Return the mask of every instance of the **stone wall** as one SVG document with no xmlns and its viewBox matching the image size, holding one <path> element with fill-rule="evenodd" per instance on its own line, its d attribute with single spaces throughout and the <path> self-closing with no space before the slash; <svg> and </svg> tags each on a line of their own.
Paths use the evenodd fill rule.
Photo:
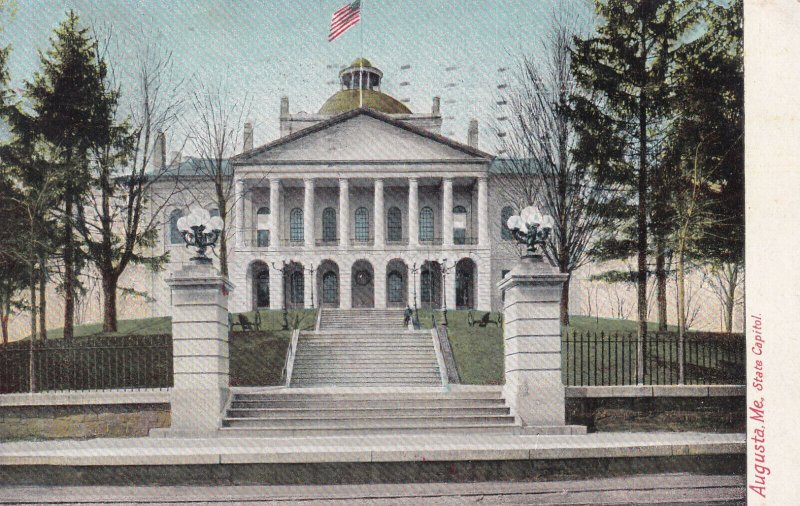
<svg viewBox="0 0 800 506">
<path fill-rule="evenodd" d="M 0 441 L 27 439 L 66 439 L 108 437 L 143 437 L 148 435 L 150 429 L 170 427 L 169 391 L 148 392 L 144 391 L 106 391 L 100 392 L 22 394 L 11 394 L 0 397 Z"/>
</svg>

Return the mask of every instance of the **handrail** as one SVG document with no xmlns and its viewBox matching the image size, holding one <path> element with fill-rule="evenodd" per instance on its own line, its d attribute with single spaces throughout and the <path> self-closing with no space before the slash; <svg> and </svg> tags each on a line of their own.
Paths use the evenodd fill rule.
<svg viewBox="0 0 800 506">
<path fill-rule="evenodd" d="M 322 313 L 323 308 L 320 306 L 317 311 L 317 316 L 315 324 L 315 331 L 319 331 L 320 329 Z"/>
<path fill-rule="evenodd" d="M 300 332 L 299 329 L 294 329 L 292 333 L 291 343 L 287 350 L 286 361 L 284 367 L 285 375 L 286 379 L 285 386 L 288 387 L 290 386 L 293 369 L 293 365 L 294 361 Z"/>
<path fill-rule="evenodd" d="M 437 327 L 435 325 L 431 330 L 431 334 L 434 346 L 435 353 L 440 374 L 441 383 L 443 387 L 448 387 L 449 381 L 447 370 L 442 352 L 441 347 L 439 340 L 439 335 Z"/>
</svg>

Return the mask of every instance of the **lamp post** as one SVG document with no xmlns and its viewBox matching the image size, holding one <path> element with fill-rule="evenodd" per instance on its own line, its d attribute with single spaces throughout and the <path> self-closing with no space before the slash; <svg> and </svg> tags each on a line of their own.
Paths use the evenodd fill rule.
<svg viewBox="0 0 800 506">
<path fill-rule="evenodd" d="M 282 327 L 283 330 L 288 330 L 288 314 L 286 298 L 285 287 L 284 285 L 283 294 Z M 273 268 L 277 271 L 281 272 L 282 276 L 283 283 L 286 283 L 286 266 L 285 261 L 282 261 L 282 265 L 279 269 L 274 262 L 271 263 Z"/>
<path fill-rule="evenodd" d="M 211 264 L 212 260 L 206 254 L 206 249 L 210 247 L 213 250 L 219 238 L 224 227 L 224 222 L 219 216 L 211 217 L 208 211 L 199 207 L 194 207 L 191 211 L 189 215 L 182 217 L 177 221 L 177 227 L 182 236 L 187 248 L 192 247 L 196 248 L 196 255 L 189 260 L 197 264 Z"/>
<path fill-rule="evenodd" d="M 515 240 L 519 243 L 527 245 L 527 250 L 523 258 L 534 258 L 541 257 L 542 251 L 537 251 L 537 247 L 543 248 L 553 227 L 554 221 L 552 217 L 548 215 L 543 215 L 537 207 L 533 206 L 528 206 L 518 215 L 514 215 L 509 218 L 506 224 Z"/>
<path fill-rule="evenodd" d="M 418 308 L 417 303 L 416 280 L 416 274 L 418 270 L 415 263 L 413 262 L 411 271 L 412 271 L 413 296 L 414 302 L 414 313 L 416 321 L 419 322 Z"/>
<path fill-rule="evenodd" d="M 310 296 L 311 308 L 314 309 L 314 288 L 316 284 L 315 281 L 314 277 L 314 273 L 315 269 L 314 268 L 313 263 L 310 263 L 310 267 L 305 270 L 308 270 L 311 277 L 311 291 Z"/>
<path fill-rule="evenodd" d="M 442 291 L 443 313 L 443 323 L 446 327 L 448 325 L 447 308 L 447 292 L 446 281 L 447 271 L 455 268 L 456 266 L 455 261 L 451 267 L 447 267 L 447 259 L 443 257 L 442 262 Z"/>
</svg>

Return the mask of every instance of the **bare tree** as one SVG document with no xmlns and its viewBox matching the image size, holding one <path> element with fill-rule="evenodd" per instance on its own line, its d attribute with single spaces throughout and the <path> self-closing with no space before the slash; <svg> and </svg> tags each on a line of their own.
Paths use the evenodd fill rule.
<svg viewBox="0 0 800 506">
<path fill-rule="evenodd" d="M 708 276 L 710 289 L 719 301 L 722 306 L 722 318 L 723 330 L 729 333 L 733 331 L 734 323 L 734 312 L 736 307 L 743 304 L 744 300 L 743 285 L 744 287 L 744 267 L 743 262 L 719 262 L 710 265 L 704 266 Z"/>
<path fill-rule="evenodd" d="M 228 276 L 228 242 L 234 229 L 228 222 L 228 217 L 232 212 L 237 197 L 234 193 L 234 185 L 230 160 L 243 143 L 243 128 L 245 120 L 250 113 L 252 105 L 250 97 L 246 95 L 237 100 L 228 93 L 224 82 L 210 85 L 198 79 L 189 99 L 191 114 L 185 118 L 185 129 L 188 135 L 188 143 L 197 156 L 191 159 L 192 169 L 195 174 L 213 187 L 214 200 L 224 225 L 220 238 L 219 249 L 221 275 Z"/>
<path fill-rule="evenodd" d="M 150 254 L 161 226 L 159 217 L 170 196 L 180 191 L 177 183 L 167 190 L 167 198 L 153 200 L 151 189 L 163 179 L 168 170 L 166 166 L 153 166 L 152 160 L 157 134 L 176 124 L 184 102 L 181 93 L 184 80 L 175 76 L 171 53 L 148 47 L 137 62 L 136 73 L 127 106 L 111 111 L 112 133 L 104 142 L 95 144 L 92 149 L 93 189 L 80 209 L 81 217 L 78 228 L 91 260 L 99 271 L 103 295 L 103 332 L 117 331 L 117 298 L 120 277 L 130 265 L 137 264 L 158 271 L 168 259 L 166 254 Z M 107 83 L 111 93 L 117 93 L 112 83 Z"/>
<path fill-rule="evenodd" d="M 568 102 L 576 87 L 570 63 L 570 45 L 576 30 L 565 13 L 554 13 L 551 18 L 549 35 L 541 41 L 542 52 L 547 58 L 540 59 L 530 55 L 521 55 L 515 70 L 511 73 L 512 83 L 506 87 L 507 95 L 498 102 L 508 107 L 507 114 L 500 117 L 506 126 L 497 126 L 501 146 L 507 157 L 502 161 L 505 175 L 499 179 L 502 193 L 519 209 L 535 203 L 553 217 L 555 225 L 545 249 L 547 256 L 553 260 L 561 272 L 568 275 L 562 294 L 560 309 L 562 325 L 569 325 L 569 283 L 573 272 L 587 262 L 589 245 L 601 218 L 600 205 L 607 200 L 610 191 L 594 184 L 586 167 L 574 161 L 572 154 L 577 138 L 575 129 L 567 114 Z"/>
</svg>

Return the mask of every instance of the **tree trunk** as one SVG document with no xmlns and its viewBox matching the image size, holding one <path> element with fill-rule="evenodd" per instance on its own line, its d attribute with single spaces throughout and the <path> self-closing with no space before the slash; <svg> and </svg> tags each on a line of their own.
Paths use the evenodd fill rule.
<svg viewBox="0 0 800 506">
<path fill-rule="evenodd" d="M 117 308 L 116 303 L 117 285 L 118 281 L 117 277 L 103 273 L 102 278 L 103 300 L 103 332 L 115 332 L 118 330 L 117 321 Z"/>
<path fill-rule="evenodd" d="M 3 314 L 0 318 L 0 327 L 2 331 L 2 337 L 4 346 L 8 344 L 9 340 L 8 327 L 8 322 L 9 318 L 8 314 Z"/>
<path fill-rule="evenodd" d="M 570 281 L 571 275 L 572 274 L 568 273 L 569 278 L 564 282 L 561 294 L 560 307 L 560 316 L 562 326 L 567 326 L 570 324 L 569 313 L 569 299 Z"/>
<path fill-rule="evenodd" d="M 667 331 L 668 326 L 667 311 L 667 279 L 666 260 L 664 252 L 665 248 L 663 243 L 663 239 L 659 238 L 657 242 L 656 271 L 657 291 L 658 327 L 659 331 L 663 332 Z"/>
<path fill-rule="evenodd" d="M 227 247 L 227 240 L 225 230 L 220 234 L 219 247 L 220 271 L 221 275 L 227 277 L 228 275 Z"/>
<path fill-rule="evenodd" d="M 686 329 L 685 306 L 685 276 L 684 269 L 683 246 L 678 247 L 677 256 L 677 286 L 678 318 L 678 349 L 679 371 L 679 384 L 684 384 L 685 380 L 685 372 L 684 345 Z"/>
<path fill-rule="evenodd" d="M 733 315 L 735 307 L 735 299 L 736 287 L 738 283 L 739 269 L 738 264 L 733 263 L 727 276 L 728 284 L 726 294 L 726 298 L 724 306 L 725 313 L 724 317 L 725 321 L 725 330 L 727 333 L 731 333 L 733 329 Z"/>
<path fill-rule="evenodd" d="M 31 332 L 30 337 L 31 341 L 35 340 L 37 333 L 37 293 L 36 272 L 33 265 L 31 267 L 31 271 L 29 276 L 30 302 Z"/>
<path fill-rule="evenodd" d="M 46 286 L 47 282 L 44 270 L 44 261 L 40 261 L 39 280 L 39 336 L 41 340 L 47 340 L 46 310 Z"/>
<path fill-rule="evenodd" d="M 68 191 L 65 201 L 64 238 L 64 250 L 63 254 L 64 262 L 64 314 L 63 339 L 71 339 L 74 334 L 74 329 L 73 325 L 74 321 L 75 304 L 74 295 L 74 263 L 73 234 L 71 222 L 73 210 L 72 196 Z"/>
</svg>

